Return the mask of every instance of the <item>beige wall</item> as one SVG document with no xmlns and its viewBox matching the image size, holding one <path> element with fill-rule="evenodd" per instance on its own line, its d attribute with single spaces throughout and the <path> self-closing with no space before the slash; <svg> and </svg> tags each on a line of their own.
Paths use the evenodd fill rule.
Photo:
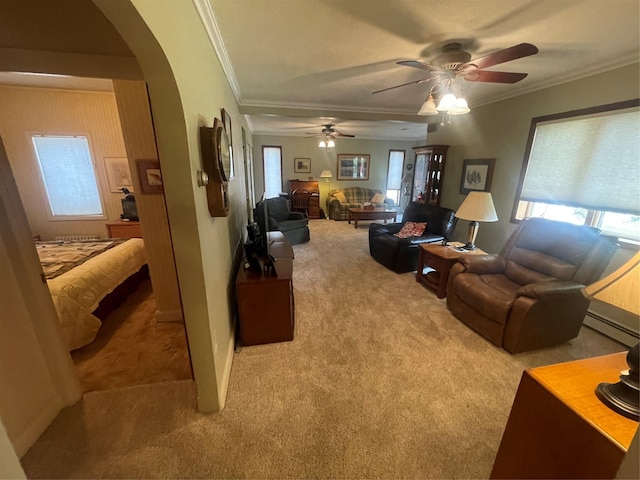
<svg viewBox="0 0 640 480">
<path fill-rule="evenodd" d="M 105 221 L 118 219 L 122 211 L 121 202 L 124 194 L 111 192 L 107 177 L 105 157 L 126 157 L 121 128 L 113 92 L 87 92 L 27 87 L 5 86 L 0 85 L 0 131 L 28 218 L 32 233 L 40 235 L 43 240 L 53 240 L 57 235 L 96 234 L 100 237 L 107 237 Z M 88 138 L 106 219 L 86 220 L 50 221 L 48 203 L 30 134 L 69 135 L 82 135 Z"/>
<path fill-rule="evenodd" d="M 256 192 L 256 200 L 259 201 L 264 191 L 264 180 L 262 146 L 282 146 L 282 154 L 283 190 L 288 192 L 289 188 L 288 179 L 308 180 L 310 176 L 319 181 L 321 197 L 321 207 L 326 210 L 326 195 L 330 188 L 335 189 L 350 186 L 359 186 L 367 188 L 379 189 L 384 192 L 386 185 L 386 179 L 388 166 L 389 150 L 405 150 L 405 165 L 414 161 L 413 148 L 417 142 L 403 141 L 354 139 L 337 139 L 335 148 L 329 150 L 318 147 L 319 139 L 313 138 L 255 135 L 253 152 Z M 370 175 L 368 181 L 337 181 L 337 154 L 370 154 Z M 294 158 L 311 158 L 311 173 L 307 174 L 294 172 Z M 319 176 L 324 169 L 330 170 L 333 176 L 328 184 Z"/>
</svg>

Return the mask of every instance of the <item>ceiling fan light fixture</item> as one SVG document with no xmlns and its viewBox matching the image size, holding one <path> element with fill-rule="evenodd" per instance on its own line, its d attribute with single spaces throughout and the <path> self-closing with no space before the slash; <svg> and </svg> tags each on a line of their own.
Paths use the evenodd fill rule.
<svg viewBox="0 0 640 480">
<path fill-rule="evenodd" d="M 320 141 L 318 146 L 322 148 L 325 148 L 327 146 L 324 140 L 322 140 Z"/>
<path fill-rule="evenodd" d="M 334 143 L 333 139 L 330 139 L 327 143 L 327 148 L 331 148 L 335 146 L 335 141 Z"/>
<path fill-rule="evenodd" d="M 417 113 L 417 115 L 425 115 L 423 116 L 431 115 L 435 115 L 439 113 L 436 107 L 435 102 L 432 95 L 430 94 L 427 99 L 421 107 Z"/>
<path fill-rule="evenodd" d="M 462 97 L 456 99 L 454 106 L 448 111 L 449 114 L 454 115 L 460 115 L 465 114 L 470 112 L 467 101 Z"/>
<path fill-rule="evenodd" d="M 453 93 L 448 93 L 443 96 L 436 108 L 437 111 L 443 112 L 447 112 L 451 110 L 455 106 L 457 99 Z"/>
</svg>

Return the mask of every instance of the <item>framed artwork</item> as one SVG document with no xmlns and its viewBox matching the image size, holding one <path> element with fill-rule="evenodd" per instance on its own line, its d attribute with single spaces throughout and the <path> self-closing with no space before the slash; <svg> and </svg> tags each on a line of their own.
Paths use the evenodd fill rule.
<svg viewBox="0 0 640 480">
<path fill-rule="evenodd" d="M 294 172 L 297 173 L 310 173 L 311 171 L 311 159 L 307 158 L 294 158 Z"/>
<path fill-rule="evenodd" d="M 163 193 L 163 182 L 159 162 L 155 160 L 137 160 L 136 163 L 140 180 L 141 190 L 144 193 Z"/>
<path fill-rule="evenodd" d="M 370 155 L 366 154 L 337 154 L 337 180 L 369 180 L 370 160 Z"/>
<path fill-rule="evenodd" d="M 130 192 L 134 191 L 133 183 L 127 157 L 105 157 L 105 164 L 110 191 L 114 193 L 122 193 L 122 188 L 127 188 Z"/>
<path fill-rule="evenodd" d="M 495 158 L 489 159 L 464 159 L 460 188 L 460 193 L 467 194 L 470 192 L 475 191 L 489 192 L 490 190 L 494 167 Z"/>
<path fill-rule="evenodd" d="M 229 152 L 230 166 L 229 172 L 226 172 L 227 180 L 229 181 L 233 179 L 235 175 L 234 161 L 233 154 L 233 148 L 232 131 L 231 118 L 227 111 L 223 108 L 221 111 L 221 117 L 224 124 L 225 130 L 227 135 Z"/>
</svg>

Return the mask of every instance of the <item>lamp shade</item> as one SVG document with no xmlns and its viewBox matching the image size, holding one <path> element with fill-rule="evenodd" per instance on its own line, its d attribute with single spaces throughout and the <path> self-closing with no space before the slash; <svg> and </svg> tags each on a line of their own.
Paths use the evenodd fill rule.
<svg viewBox="0 0 640 480">
<path fill-rule="evenodd" d="M 584 288 L 583 292 L 586 297 L 592 300 L 603 302 L 629 312 L 636 315 L 640 315 L 640 279 L 640 251 L 626 263 L 621 267 L 612 273 L 596 282 Z"/>
<path fill-rule="evenodd" d="M 320 175 L 321 178 L 332 178 L 332 174 L 331 171 L 327 170 L 323 170 Z"/>
<path fill-rule="evenodd" d="M 451 93 L 447 93 L 447 94 L 443 96 L 439 103 L 437 107 L 436 107 L 438 111 L 448 111 L 452 109 L 456 104 L 457 99 L 456 99 L 455 95 Z"/>
<path fill-rule="evenodd" d="M 460 115 L 465 114 L 470 112 L 467 102 L 464 98 L 460 97 L 462 98 L 457 98 L 455 103 L 453 107 L 448 112 L 452 115 Z"/>
<path fill-rule="evenodd" d="M 435 102 L 432 95 L 429 95 L 427 99 L 421 107 L 417 114 L 418 115 L 435 115 L 439 113 L 436 107 Z"/>
<path fill-rule="evenodd" d="M 493 222 L 498 220 L 491 194 L 488 192 L 470 192 L 465 199 L 462 204 L 456 212 L 455 217 L 465 220 L 488 222 Z"/>
</svg>

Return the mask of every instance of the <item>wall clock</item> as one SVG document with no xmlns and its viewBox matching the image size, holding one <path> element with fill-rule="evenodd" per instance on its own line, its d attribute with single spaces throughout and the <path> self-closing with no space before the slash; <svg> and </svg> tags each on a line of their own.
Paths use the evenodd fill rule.
<svg viewBox="0 0 640 480">
<path fill-rule="evenodd" d="M 210 180 L 206 186 L 207 200 L 209 211 L 211 216 L 216 217 L 227 216 L 229 213 L 228 182 L 227 178 L 230 173 L 230 161 L 228 139 L 222 121 L 216 118 L 212 128 L 204 126 L 200 127 L 200 139 L 202 154 L 203 168 Z"/>
</svg>

